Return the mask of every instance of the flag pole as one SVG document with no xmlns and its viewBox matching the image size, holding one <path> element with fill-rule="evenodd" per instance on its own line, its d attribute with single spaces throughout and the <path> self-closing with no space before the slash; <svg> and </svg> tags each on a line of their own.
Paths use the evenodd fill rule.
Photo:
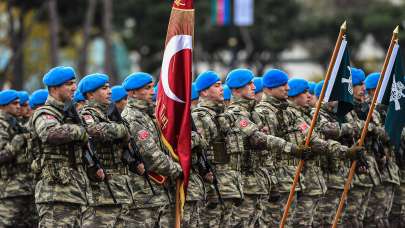
<svg viewBox="0 0 405 228">
<path fill-rule="evenodd" d="M 181 185 L 181 181 L 178 177 L 178 179 L 176 179 L 176 201 L 175 205 L 176 211 L 175 224 L 175 228 L 180 228 L 181 220 L 181 211 L 180 194 Z"/>
<path fill-rule="evenodd" d="M 311 122 L 310 128 L 307 134 L 305 144 L 307 146 L 309 146 L 310 141 L 317 119 L 322 102 L 326 91 L 327 85 L 331 75 L 337 56 L 339 50 L 345 34 L 347 29 L 346 22 L 345 20 L 340 28 L 340 31 L 332 55 L 326 74 L 325 79 L 319 99 L 316 106 L 316 109 Z M 301 172 L 304 165 L 304 160 L 300 160 L 299 164 L 297 167 L 292 185 L 291 186 L 289 196 L 285 206 L 282 218 L 280 222 L 280 228 L 283 228 L 287 218 L 289 209 L 291 206 L 295 193 L 295 189 L 297 185 L 299 178 Z"/>
<path fill-rule="evenodd" d="M 358 141 L 359 146 L 363 146 L 364 140 L 366 136 L 369 123 L 371 120 L 373 112 L 375 108 L 377 98 L 386 72 L 390 57 L 392 53 L 395 44 L 397 43 L 398 39 L 399 26 L 397 26 L 393 32 L 390 44 L 383 66 L 377 86 L 373 96 L 370 109 L 368 113 L 367 118 L 364 125 L 359 142 Z M 354 160 L 351 165 L 347 180 L 345 184 L 343 193 L 342 193 L 337 211 L 334 218 L 332 228 L 336 228 L 337 224 L 342 212 L 344 204 L 346 200 L 349 189 L 354 175 L 357 162 Z"/>
</svg>

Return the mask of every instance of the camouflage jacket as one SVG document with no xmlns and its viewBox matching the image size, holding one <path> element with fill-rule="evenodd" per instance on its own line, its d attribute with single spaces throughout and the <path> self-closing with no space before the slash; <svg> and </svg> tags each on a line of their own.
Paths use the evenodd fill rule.
<svg viewBox="0 0 405 228">
<path fill-rule="evenodd" d="M 124 143 L 128 143 L 127 141 L 128 133 L 126 128 L 123 124 L 110 121 L 107 115 L 108 105 L 103 105 L 94 101 L 88 101 L 80 111 L 80 115 L 86 125 L 87 131 L 92 140 L 92 146 L 97 154 L 109 180 L 109 184 L 111 189 L 118 204 L 132 204 L 132 196 L 128 185 L 128 172 L 127 167 L 122 163 L 122 158 L 124 147 Z M 97 206 L 114 204 L 112 196 L 105 182 L 97 182 L 91 181 L 90 184 L 92 192 L 93 205 Z"/>
<path fill-rule="evenodd" d="M 217 164 L 217 170 L 227 170 L 227 175 L 233 175 L 234 187 L 238 187 L 237 182 L 243 174 L 243 193 L 250 194 L 266 194 L 267 185 L 260 180 L 254 171 L 261 167 L 254 163 L 259 160 L 257 157 L 262 150 L 278 150 L 287 153 L 291 153 L 293 145 L 280 138 L 271 135 L 267 135 L 258 129 L 260 128 L 253 122 L 253 118 L 252 109 L 253 101 L 236 97 L 232 97 L 231 103 L 223 113 L 219 115 L 218 120 L 220 130 L 225 137 L 226 151 L 223 162 L 219 167 Z M 236 198 L 237 193 L 236 191 L 233 193 Z"/>
<path fill-rule="evenodd" d="M 31 195 L 33 194 L 32 181 L 32 177 L 30 169 L 30 165 L 25 148 L 25 143 L 28 135 L 23 128 L 15 117 L 5 112 L 0 110 L 0 187 L 0 198 L 6 198 L 20 196 Z M 22 136 L 21 140 L 12 140 L 17 135 Z"/>
<path fill-rule="evenodd" d="M 40 142 L 39 156 L 34 161 L 36 169 L 33 171 L 39 173 L 39 180 L 36 185 L 35 192 L 35 199 L 36 203 L 64 202 L 69 203 L 85 205 L 91 202 L 89 181 L 84 170 L 82 165 L 83 147 L 83 135 L 84 129 L 73 122 L 70 118 L 66 118 L 63 110 L 64 104 L 56 100 L 50 95 L 45 105 L 37 109 L 33 115 L 30 124 L 33 128 L 33 137 L 37 138 Z"/>
<path fill-rule="evenodd" d="M 369 167 L 368 168 L 367 173 L 359 174 L 356 173 L 353 180 L 353 184 L 356 186 L 371 187 L 381 184 L 381 178 L 380 174 L 376 160 L 374 156 L 371 152 L 367 150 L 368 148 L 367 142 L 370 137 L 366 137 L 364 146 L 365 146 L 367 151 L 366 154 L 366 159 Z M 359 103 L 355 101 L 355 107 L 352 111 L 347 114 L 347 118 L 348 122 L 352 124 L 356 136 L 356 141 L 360 139 L 361 133 L 363 129 L 365 121 L 364 121 L 367 116 L 368 111 L 368 107 Z M 375 124 L 371 121 L 368 127 L 368 134 L 373 131 Z"/>
<path fill-rule="evenodd" d="M 399 160 L 398 163 L 400 170 L 400 181 L 401 185 L 403 182 L 405 185 L 405 165 L 404 161 L 405 151 L 405 127 L 402 132 L 401 139 L 401 144 L 399 150 L 399 154 L 401 154 L 403 155 L 399 157 L 401 158 L 397 160 Z"/>
<path fill-rule="evenodd" d="M 149 105 L 146 101 L 129 98 L 128 103 L 122 113 L 122 117 L 130 124 L 130 134 L 137 139 L 136 143 L 144 160 L 146 166 L 149 170 L 165 176 L 176 178 L 181 172 L 181 168 L 179 164 L 173 161 L 171 157 L 169 157 L 163 148 L 157 124 L 153 116 L 153 107 Z M 153 196 L 148 184 L 143 177 L 136 174 L 130 174 L 130 188 L 131 186 L 134 202 L 134 207 L 139 208 L 148 208 L 168 204 L 169 200 L 167 194 L 165 194 L 163 186 L 152 183 L 156 192 L 156 196 Z"/>
</svg>

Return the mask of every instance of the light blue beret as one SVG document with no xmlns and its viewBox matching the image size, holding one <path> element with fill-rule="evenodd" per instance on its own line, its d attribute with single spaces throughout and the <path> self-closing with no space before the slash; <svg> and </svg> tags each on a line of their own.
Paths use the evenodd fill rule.
<svg viewBox="0 0 405 228">
<path fill-rule="evenodd" d="M 98 88 L 102 87 L 109 81 L 109 77 L 107 75 L 99 73 L 96 73 L 85 76 L 79 83 L 78 88 L 83 95 L 84 95 L 89 92 L 93 92 L 97 90 Z"/>
<path fill-rule="evenodd" d="M 353 68 L 351 68 L 352 80 L 353 86 L 361 85 L 365 79 L 365 75 L 364 71 L 358 68 L 351 67 Z"/>
<path fill-rule="evenodd" d="M 223 96 L 225 101 L 229 101 L 231 99 L 231 95 L 232 95 L 231 91 L 227 85 L 225 83 L 223 86 Z"/>
<path fill-rule="evenodd" d="M 318 98 L 320 96 L 324 82 L 324 80 L 322 80 L 316 84 L 315 90 L 315 94 Z"/>
<path fill-rule="evenodd" d="M 288 83 L 288 74 L 283 71 L 277 69 L 273 69 L 266 72 L 263 77 L 263 86 L 267 88 L 276 88 L 285 84 Z"/>
<path fill-rule="evenodd" d="M 18 94 L 20 105 L 24 105 L 24 103 L 28 102 L 29 98 L 29 93 L 26 91 L 18 91 Z"/>
<path fill-rule="evenodd" d="M 289 97 L 293 97 L 305 92 L 306 91 L 309 89 L 309 85 L 307 80 L 299 78 L 292 78 L 294 79 L 290 79 L 288 82 L 289 89 L 288 94 Z"/>
<path fill-rule="evenodd" d="M 376 88 L 380 77 L 380 72 L 375 72 L 370 74 L 369 74 L 365 80 L 365 86 L 367 90 L 374 89 Z"/>
<path fill-rule="evenodd" d="M 254 76 L 253 72 L 247 69 L 239 68 L 240 69 L 235 69 L 228 73 L 228 74 L 226 78 L 226 83 L 230 89 L 239 88 L 243 87 L 249 83 L 253 80 Z"/>
<path fill-rule="evenodd" d="M 111 92 L 112 90 L 112 93 L 111 98 L 113 102 L 118 102 L 123 99 L 127 97 L 127 93 L 124 87 L 120 85 L 119 85 L 112 87 Z"/>
<path fill-rule="evenodd" d="M 191 100 L 197 100 L 199 97 L 199 93 L 197 91 L 196 86 L 196 82 L 194 82 L 193 84 L 192 82 L 191 95 Z"/>
<path fill-rule="evenodd" d="M 142 72 L 136 72 L 126 77 L 126 78 L 122 84 L 126 91 L 135 90 L 141 88 L 150 83 L 153 81 L 153 77 L 150 74 Z"/>
<path fill-rule="evenodd" d="M 48 91 L 45 89 L 41 89 L 34 91 L 31 96 L 29 100 L 29 105 L 31 109 L 35 109 L 37 106 L 44 105 L 48 97 Z"/>
<path fill-rule="evenodd" d="M 70 80 L 71 80 L 75 78 L 75 72 L 73 68 L 71 67 L 59 66 L 51 69 L 45 74 L 43 78 L 43 82 L 46 86 L 50 87 L 55 86 L 59 86 Z"/>
<path fill-rule="evenodd" d="M 77 89 L 74 94 L 73 98 L 74 102 L 81 102 L 86 100 L 85 98 L 79 89 Z"/>
<path fill-rule="evenodd" d="M 195 81 L 196 86 L 196 90 L 199 92 L 208 88 L 219 81 L 220 81 L 220 78 L 216 72 L 212 71 L 206 71 L 198 75 L 198 76 Z"/>
<path fill-rule="evenodd" d="M 7 105 L 14 101 L 14 100 L 19 99 L 18 92 L 16 90 L 8 89 L 9 90 L 4 90 L 0 92 L 0 106 L 2 106 Z"/>
<path fill-rule="evenodd" d="M 308 82 L 309 86 L 309 90 L 310 94 L 314 95 L 315 93 L 315 91 L 316 83 L 312 81 Z"/>
<path fill-rule="evenodd" d="M 255 86 L 255 94 L 259 93 L 263 91 L 263 87 L 262 78 L 260 77 L 254 77 L 253 82 Z"/>
</svg>

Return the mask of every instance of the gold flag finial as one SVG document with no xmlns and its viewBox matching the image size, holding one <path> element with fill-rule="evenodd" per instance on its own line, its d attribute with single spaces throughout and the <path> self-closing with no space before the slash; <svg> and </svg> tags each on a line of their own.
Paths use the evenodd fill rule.
<svg viewBox="0 0 405 228">
<path fill-rule="evenodd" d="M 183 6 L 186 4 L 184 3 L 180 0 L 175 0 L 174 2 L 176 5 L 176 6 L 180 7 L 178 6 Z"/>
<path fill-rule="evenodd" d="M 347 27 L 347 24 L 346 19 L 341 26 L 340 28 L 342 31 L 346 31 Z"/>
<path fill-rule="evenodd" d="M 395 40 L 398 39 L 399 29 L 399 25 L 397 25 L 393 32 L 393 36 Z"/>
</svg>

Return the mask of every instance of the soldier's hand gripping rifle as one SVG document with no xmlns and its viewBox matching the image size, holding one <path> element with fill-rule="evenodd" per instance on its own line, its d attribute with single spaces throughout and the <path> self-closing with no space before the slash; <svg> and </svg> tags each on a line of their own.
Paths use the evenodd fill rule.
<svg viewBox="0 0 405 228">
<path fill-rule="evenodd" d="M 89 168 L 93 171 L 94 171 L 94 174 L 90 173 L 89 175 L 88 173 L 89 178 L 96 181 L 100 181 L 98 179 L 97 171 L 102 170 L 104 176 L 103 180 L 106 185 L 109 192 L 112 198 L 114 203 L 117 204 L 117 201 L 114 195 L 109 182 L 109 179 L 106 172 L 97 155 L 93 148 L 94 148 L 94 143 L 92 138 L 88 132 L 86 125 L 80 117 L 76 109 L 75 104 L 74 102 L 69 102 L 69 103 L 65 105 L 64 109 L 65 115 L 71 118 L 76 123 L 83 127 L 86 131 L 88 136 L 88 140 L 86 146 L 86 151 L 84 157 L 87 163 Z M 92 177 L 97 177 L 95 178 Z"/>
<path fill-rule="evenodd" d="M 144 171 L 143 175 L 149 186 L 154 196 L 156 193 L 150 180 L 149 176 L 149 172 L 147 167 L 132 136 L 130 135 L 129 140 L 129 145 L 127 149 L 126 147 L 128 154 L 124 154 L 124 160 L 128 165 L 131 172 L 138 173 L 137 171 L 137 167 L 139 164 L 143 164 L 144 166 L 145 171 Z M 118 123 L 122 123 L 126 128 L 129 134 L 130 134 L 130 129 L 129 123 L 124 119 L 123 119 L 116 106 L 114 103 L 111 103 L 108 111 L 108 115 L 109 119 Z"/>
<path fill-rule="evenodd" d="M 221 205 L 225 205 L 221 194 L 219 189 L 219 185 L 215 170 L 214 169 L 208 160 L 207 155 L 204 149 L 199 145 L 192 150 L 196 151 L 199 158 L 200 168 L 199 172 L 204 176 L 209 173 L 212 173 L 213 178 L 212 183 L 215 189 L 219 201 Z M 193 120 L 191 116 L 192 130 L 193 131 L 197 132 L 197 129 Z"/>
</svg>

